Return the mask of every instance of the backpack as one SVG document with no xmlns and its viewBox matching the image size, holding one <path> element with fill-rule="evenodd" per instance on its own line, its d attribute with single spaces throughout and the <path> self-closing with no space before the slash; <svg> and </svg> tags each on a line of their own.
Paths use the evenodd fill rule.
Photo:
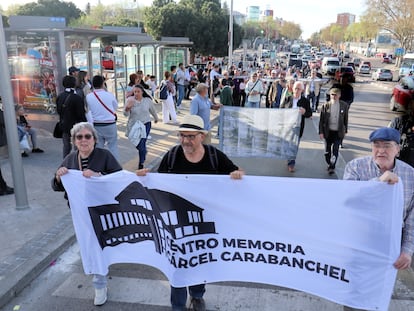
<svg viewBox="0 0 414 311">
<path fill-rule="evenodd" d="M 166 100 L 168 97 L 168 90 L 167 85 L 166 83 L 162 83 L 159 94 L 159 98 L 162 100 Z"/>
<path fill-rule="evenodd" d="M 207 152 L 209 156 L 211 165 L 212 169 L 217 172 L 218 168 L 218 162 L 217 149 L 214 147 L 210 145 L 205 145 L 207 148 Z M 175 162 L 178 149 L 181 145 L 175 145 L 168 153 L 167 163 L 168 165 L 168 172 L 171 173 L 173 169 Z"/>
</svg>

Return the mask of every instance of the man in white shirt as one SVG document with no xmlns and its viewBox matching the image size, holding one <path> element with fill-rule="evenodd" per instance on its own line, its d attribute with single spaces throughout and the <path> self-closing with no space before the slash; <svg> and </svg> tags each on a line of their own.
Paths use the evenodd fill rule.
<svg viewBox="0 0 414 311">
<path fill-rule="evenodd" d="M 260 108 L 260 104 L 261 96 L 264 92 L 264 88 L 262 82 L 258 79 L 258 75 L 257 73 L 253 73 L 250 80 L 248 82 L 246 86 L 245 91 L 247 95 L 247 103 L 246 107 L 255 108 Z"/>
<path fill-rule="evenodd" d="M 176 73 L 176 81 L 178 93 L 177 104 L 177 109 L 179 109 L 181 108 L 181 104 L 185 94 L 185 69 L 183 63 L 180 63 Z"/>
<path fill-rule="evenodd" d="M 117 141 L 116 111 L 118 107 L 118 103 L 114 95 L 106 90 L 104 86 L 104 78 L 99 75 L 93 76 L 92 83 L 94 88 L 94 92 L 92 92 L 86 96 L 86 101 L 93 120 L 93 124 L 98 133 L 98 137 L 97 148 L 103 148 L 107 143 L 108 148 L 116 159 L 119 160 L 119 155 Z"/>
</svg>

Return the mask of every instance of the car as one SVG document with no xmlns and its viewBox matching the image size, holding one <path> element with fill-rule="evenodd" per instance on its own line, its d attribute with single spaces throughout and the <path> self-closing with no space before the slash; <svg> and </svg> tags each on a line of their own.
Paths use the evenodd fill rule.
<svg viewBox="0 0 414 311">
<path fill-rule="evenodd" d="M 353 83 L 355 82 L 355 73 L 354 69 L 350 66 L 341 66 L 340 68 L 336 70 L 335 75 L 335 79 L 338 81 L 340 81 L 343 76 L 347 76 L 348 78 L 348 82 Z"/>
<path fill-rule="evenodd" d="M 350 66 L 351 67 L 355 70 L 355 64 L 352 62 L 348 62 L 347 61 L 346 66 Z"/>
<path fill-rule="evenodd" d="M 406 76 L 400 80 L 398 84 L 395 85 L 393 89 L 392 94 L 390 101 L 390 111 L 398 111 L 402 112 L 407 111 L 410 107 L 412 103 L 414 96 L 414 76 Z"/>
<path fill-rule="evenodd" d="M 363 61 L 361 64 L 361 65 L 365 65 L 369 66 L 369 67 L 371 71 L 372 66 L 371 68 L 371 62 L 367 61 Z"/>
<path fill-rule="evenodd" d="M 323 74 L 330 75 L 334 76 L 337 69 L 340 68 L 340 62 L 338 58 L 336 57 L 324 57 L 322 61 L 322 66 L 321 66 Z"/>
<path fill-rule="evenodd" d="M 393 79 L 393 74 L 391 70 L 390 69 L 382 68 L 377 68 L 372 74 L 372 80 L 379 80 L 392 81 Z"/>
<path fill-rule="evenodd" d="M 359 58 L 353 58 L 352 61 L 355 65 L 356 67 L 360 67 L 359 66 L 361 62 L 361 59 Z"/>
<path fill-rule="evenodd" d="M 358 73 L 361 74 L 369 74 L 370 72 L 370 67 L 367 65 L 360 65 L 358 69 Z"/>
<path fill-rule="evenodd" d="M 390 57 L 386 56 L 382 58 L 382 63 L 392 64 L 390 63 L 392 63 L 392 59 Z"/>
</svg>

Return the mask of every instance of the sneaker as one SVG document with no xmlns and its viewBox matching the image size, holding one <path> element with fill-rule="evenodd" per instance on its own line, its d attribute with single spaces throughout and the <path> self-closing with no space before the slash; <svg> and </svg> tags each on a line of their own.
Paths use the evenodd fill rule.
<svg viewBox="0 0 414 311">
<path fill-rule="evenodd" d="M 203 298 L 192 298 L 191 301 L 191 309 L 189 310 L 198 311 L 206 311 L 205 302 Z"/>
<path fill-rule="evenodd" d="M 33 148 L 32 151 L 32 153 L 42 153 L 45 151 L 39 148 Z"/>
<path fill-rule="evenodd" d="M 335 173 L 335 169 L 333 168 L 329 168 L 328 170 L 328 174 L 331 175 L 333 175 Z"/>
<path fill-rule="evenodd" d="M 21 155 L 23 157 L 28 157 L 29 156 L 26 152 L 25 150 Z"/>
<path fill-rule="evenodd" d="M 99 289 L 95 289 L 95 292 L 94 305 L 99 306 L 104 305 L 107 300 L 107 287 L 106 287 Z"/>
<path fill-rule="evenodd" d="M 334 155 L 333 154 L 330 160 L 330 163 L 332 167 L 336 162 L 336 156 Z"/>
</svg>

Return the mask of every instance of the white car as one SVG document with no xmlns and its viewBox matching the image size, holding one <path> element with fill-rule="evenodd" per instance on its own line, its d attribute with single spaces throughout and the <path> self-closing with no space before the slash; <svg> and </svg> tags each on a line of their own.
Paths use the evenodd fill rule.
<svg viewBox="0 0 414 311">
<path fill-rule="evenodd" d="M 372 80 L 379 80 L 392 81 L 393 79 L 393 74 L 391 70 L 389 69 L 381 68 L 379 68 L 375 70 L 372 75 Z"/>
<path fill-rule="evenodd" d="M 361 65 L 360 67 L 359 65 L 358 72 L 360 74 L 369 74 L 370 72 L 370 67 L 367 65 Z"/>
</svg>

